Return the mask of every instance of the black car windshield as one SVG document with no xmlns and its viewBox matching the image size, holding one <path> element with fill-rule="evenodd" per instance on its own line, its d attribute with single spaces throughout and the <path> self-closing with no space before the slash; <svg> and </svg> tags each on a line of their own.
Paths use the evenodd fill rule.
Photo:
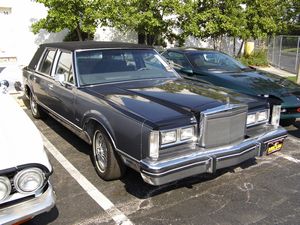
<svg viewBox="0 0 300 225">
<path fill-rule="evenodd" d="M 218 52 L 206 51 L 208 52 L 197 52 L 188 54 L 188 57 L 190 61 L 193 66 L 194 67 L 200 70 L 214 72 L 239 72 L 244 71 L 250 68 L 244 65 L 238 61 L 231 57 L 225 54 Z"/>
<path fill-rule="evenodd" d="M 157 52 L 151 49 L 113 49 L 109 50 L 92 50 L 76 51 L 76 58 L 77 72 L 80 85 L 90 85 L 107 83 L 125 81 L 129 81 L 145 79 L 170 78 L 176 78 L 179 76 L 168 65 Z"/>
</svg>

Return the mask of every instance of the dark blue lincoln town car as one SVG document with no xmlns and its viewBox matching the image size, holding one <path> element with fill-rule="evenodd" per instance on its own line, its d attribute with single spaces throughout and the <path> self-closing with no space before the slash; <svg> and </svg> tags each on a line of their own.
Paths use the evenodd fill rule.
<svg viewBox="0 0 300 225">
<path fill-rule="evenodd" d="M 271 110 L 265 101 L 258 101 L 240 94 L 230 93 L 216 87 L 182 79 L 152 47 L 124 43 L 102 42 L 71 42 L 46 44 L 40 46 L 29 65 L 24 70 L 25 95 L 29 98 L 32 113 L 35 118 L 39 118 L 48 113 L 92 146 L 91 154 L 95 168 L 100 177 L 106 180 L 118 179 L 124 174 L 126 166 L 130 167 L 139 172 L 145 181 L 153 185 L 159 185 L 202 173 L 213 173 L 219 169 L 239 164 L 245 160 L 280 150 L 286 134 L 285 130 L 279 126 L 280 106 L 275 106 Z"/>
</svg>

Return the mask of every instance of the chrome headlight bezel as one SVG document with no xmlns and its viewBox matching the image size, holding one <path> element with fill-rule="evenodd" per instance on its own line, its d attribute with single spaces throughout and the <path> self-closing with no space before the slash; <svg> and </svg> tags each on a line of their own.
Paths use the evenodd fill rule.
<svg viewBox="0 0 300 225">
<path fill-rule="evenodd" d="M 270 110 L 268 109 L 263 109 L 265 110 L 260 110 L 255 112 L 251 112 L 247 114 L 246 125 L 247 127 L 256 126 L 254 125 L 264 124 L 269 122 L 270 114 Z"/>
<path fill-rule="evenodd" d="M 175 130 L 169 130 L 165 131 L 161 131 L 160 134 L 160 141 L 161 145 L 165 145 L 170 144 L 176 142 L 178 138 L 177 135 L 177 131 Z"/>
<path fill-rule="evenodd" d="M 30 168 L 24 169 L 18 172 L 14 177 L 14 186 L 16 190 L 20 193 L 25 194 L 31 194 L 35 193 L 41 189 L 42 189 L 45 183 L 46 179 L 46 177 L 44 173 L 40 168 L 37 168 L 33 167 L 35 168 Z M 33 181 L 37 182 L 37 183 L 34 188 L 28 189 L 26 190 L 25 186 L 21 186 L 27 183 L 25 182 L 31 182 Z M 36 180 L 31 180 L 34 178 Z M 26 179 L 28 180 L 23 180 Z"/>
<path fill-rule="evenodd" d="M 9 178 L 5 176 L 0 176 L 0 185 L 3 185 L 6 189 L 7 190 L 3 193 L 2 198 L 0 194 L 0 202 L 4 200 L 10 195 L 12 187 L 11 188 L 11 184 Z"/>
<path fill-rule="evenodd" d="M 151 131 L 149 137 L 149 157 L 154 160 L 156 160 L 159 158 L 159 154 L 160 150 L 169 147 L 190 142 L 192 141 L 196 141 L 197 139 L 195 135 L 196 133 L 196 123 L 195 125 L 191 125 L 172 129 L 157 131 Z M 167 141 L 163 139 L 167 137 L 168 134 L 169 140 Z M 189 134 L 184 136 L 184 132 L 189 132 Z M 173 140 L 169 137 L 173 135 Z"/>
</svg>

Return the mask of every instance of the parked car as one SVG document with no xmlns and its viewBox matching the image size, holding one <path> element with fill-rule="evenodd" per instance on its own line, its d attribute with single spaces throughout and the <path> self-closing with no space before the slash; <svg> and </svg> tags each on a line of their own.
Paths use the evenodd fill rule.
<svg viewBox="0 0 300 225">
<path fill-rule="evenodd" d="M 105 42 L 68 42 L 45 44 L 40 46 L 29 65 L 23 69 L 25 95 L 30 99 L 31 112 L 35 118 L 40 118 L 46 112 L 52 116 L 92 146 L 91 154 L 96 172 L 105 180 L 119 179 L 124 173 L 127 165 L 139 172 L 145 181 L 153 185 L 159 185 L 201 173 L 212 173 L 219 169 L 235 165 L 253 157 L 279 150 L 286 135 L 286 131 L 278 125 L 280 110 L 280 106 L 273 110 L 273 123 L 269 123 L 269 109 L 268 104 L 236 93 L 227 93 L 220 89 L 208 85 L 195 83 L 182 79 L 163 59 L 152 47 L 127 43 Z"/>
<path fill-rule="evenodd" d="M 289 125 L 295 122 L 296 118 L 300 118 L 300 86 L 289 80 L 279 76 L 254 69 L 246 66 L 228 55 L 218 51 L 206 49 L 184 48 L 180 48 L 176 49 L 169 49 L 162 54 L 166 59 L 172 62 L 174 69 L 180 73 L 184 78 L 189 79 L 202 81 L 203 80 L 217 86 L 220 86 L 237 92 L 254 96 L 261 96 L 267 98 L 272 105 L 275 102 L 282 105 L 281 114 L 281 123 L 284 125 Z"/>
<path fill-rule="evenodd" d="M 0 224 L 12 224 L 24 222 L 37 215 L 50 210 L 55 205 L 55 195 L 52 187 L 49 181 L 49 177 L 53 171 L 43 147 L 43 142 L 40 133 L 33 123 L 10 95 L 6 94 L 6 90 L 8 85 L 8 81 L 1 81 L 0 86 L 0 101 L 1 105 L 0 110 L 0 146 L 1 150 L 0 155 Z"/>
</svg>

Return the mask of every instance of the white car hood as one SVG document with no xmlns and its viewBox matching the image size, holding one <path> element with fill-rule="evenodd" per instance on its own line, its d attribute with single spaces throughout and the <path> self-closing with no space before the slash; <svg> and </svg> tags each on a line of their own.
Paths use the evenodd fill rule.
<svg viewBox="0 0 300 225">
<path fill-rule="evenodd" d="M 43 142 L 41 135 L 38 130 L 34 124 L 31 120 L 12 97 L 7 94 L 0 94 L 0 170 L 2 170 L 18 166 L 23 165 L 34 163 L 41 164 L 47 167 L 52 172 L 52 168 L 49 162 L 48 158 L 44 149 Z"/>
</svg>

